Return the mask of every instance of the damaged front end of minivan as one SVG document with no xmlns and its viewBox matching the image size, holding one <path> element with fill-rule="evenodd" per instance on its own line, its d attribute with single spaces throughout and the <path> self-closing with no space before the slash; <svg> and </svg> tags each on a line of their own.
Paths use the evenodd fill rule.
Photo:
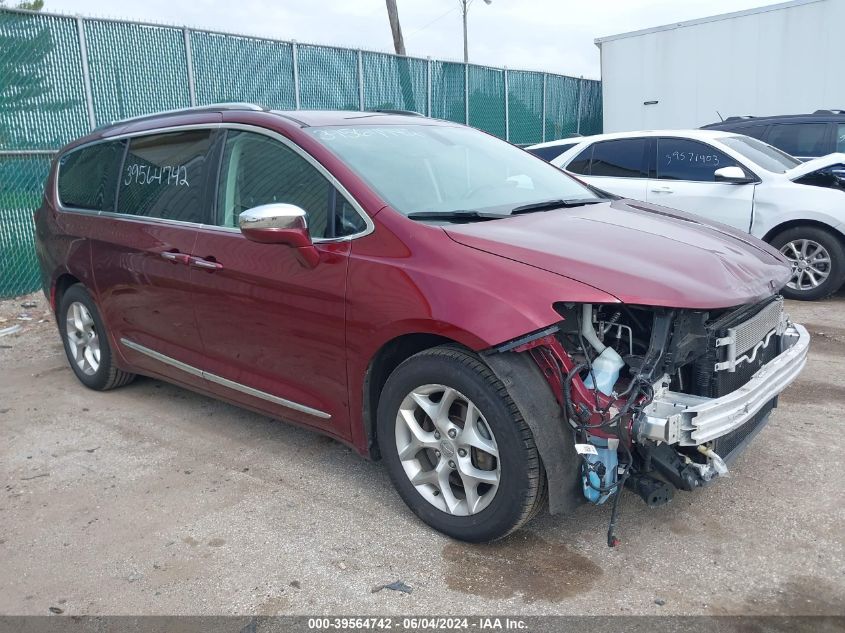
<svg viewBox="0 0 845 633">
<path fill-rule="evenodd" d="M 534 431 L 549 481 L 549 508 L 554 513 L 570 508 L 577 493 L 586 502 L 612 505 L 607 545 L 617 545 L 615 530 L 619 497 L 624 487 L 633 490 L 652 508 L 668 502 L 676 489 L 689 491 L 728 475 L 730 464 L 768 420 L 781 392 L 798 376 L 806 361 L 810 338 L 805 328 L 789 321 L 780 296 L 774 295 L 760 302 L 735 308 L 702 310 L 610 304 L 605 305 L 562 303 L 554 305 L 562 320 L 553 326 L 496 347 L 486 356 L 487 362 L 514 393 L 514 399 L 533 417 L 556 418 L 561 430 L 534 422 Z M 555 396 L 557 412 L 539 410 L 543 401 L 520 383 L 519 371 L 526 371 L 526 354 L 541 373 Z M 569 456 L 553 455 L 550 446 L 564 447 Z"/>
</svg>

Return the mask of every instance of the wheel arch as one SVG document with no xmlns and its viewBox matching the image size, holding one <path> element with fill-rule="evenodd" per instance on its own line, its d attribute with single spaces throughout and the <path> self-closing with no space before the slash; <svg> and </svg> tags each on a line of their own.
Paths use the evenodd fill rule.
<svg viewBox="0 0 845 633">
<path fill-rule="evenodd" d="M 786 231 L 794 228 L 806 226 L 815 228 L 826 231 L 836 238 L 845 248 L 845 233 L 839 228 L 825 222 L 813 219 L 791 219 L 782 222 L 769 230 L 762 238 L 765 242 L 769 243 L 782 233 Z"/>
<path fill-rule="evenodd" d="M 83 283 L 78 277 L 68 272 L 62 272 L 53 281 L 50 292 L 50 301 L 53 312 L 57 313 L 59 307 L 64 293 L 73 285 L 79 283 Z"/>
<path fill-rule="evenodd" d="M 390 374 L 403 362 L 412 356 L 427 349 L 443 345 L 452 345 L 465 349 L 469 349 L 457 340 L 443 335 L 426 332 L 412 332 L 395 336 L 383 344 L 371 358 L 364 376 L 362 400 L 363 406 L 362 417 L 369 458 L 379 460 L 381 456 L 378 446 L 376 415 L 382 390 Z"/>
</svg>

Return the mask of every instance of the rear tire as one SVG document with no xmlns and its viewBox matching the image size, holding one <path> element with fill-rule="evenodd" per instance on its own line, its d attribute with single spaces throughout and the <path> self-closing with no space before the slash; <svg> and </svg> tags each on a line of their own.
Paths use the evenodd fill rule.
<svg viewBox="0 0 845 633">
<path fill-rule="evenodd" d="M 114 364 L 106 330 L 96 305 L 88 292 L 82 284 L 75 284 L 66 290 L 62 296 L 57 316 L 57 321 L 69 364 L 79 380 L 87 387 L 100 391 L 110 390 L 127 384 L 135 378 L 135 374 L 120 370 Z"/>
<path fill-rule="evenodd" d="M 428 525 L 454 538 L 471 542 L 489 542 L 503 537 L 518 529 L 541 509 L 545 500 L 545 476 L 532 434 L 502 383 L 476 355 L 452 346 L 440 346 L 419 353 L 403 362 L 389 377 L 382 392 L 378 407 L 378 438 L 381 454 L 397 491 L 413 512 Z"/>
<path fill-rule="evenodd" d="M 789 299 L 810 301 L 826 298 L 838 290 L 845 280 L 845 250 L 841 241 L 833 234 L 823 229 L 813 226 L 799 226 L 784 231 L 771 240 L 771 244 L 789 259 L 793 267 L 793 275 L 782 291 L 783 296 Z"/>
</svg>

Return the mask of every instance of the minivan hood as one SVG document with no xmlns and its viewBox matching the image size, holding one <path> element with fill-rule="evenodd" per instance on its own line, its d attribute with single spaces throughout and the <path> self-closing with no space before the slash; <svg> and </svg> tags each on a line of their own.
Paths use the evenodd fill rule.
<svg viewBox="0 0 845 633">
<path fill-rule="evenodd" d="M 463 245 L 516 261 L 588 284 L 630 304 L 706 309 L 730 307 L 761 300 L 782 287 L 790 277 L 790 266 L 778 252 L 757 239 L 722 225 L 709 225 L 693 215 L 633 200 L 616 200 L 611 202 L 530 214 L 492 221 L 449 225 L 443 228 L 453 240 Z"/>
<path fill-rule="evenodd" d="M 833 153 L 828 155 L 816 158 L 803 163 L 785 172 L 785 176 L 790 180 L 794 180 L 803 176 L 833 165 L 845 165 L 845 153 Z"/>
</svg>

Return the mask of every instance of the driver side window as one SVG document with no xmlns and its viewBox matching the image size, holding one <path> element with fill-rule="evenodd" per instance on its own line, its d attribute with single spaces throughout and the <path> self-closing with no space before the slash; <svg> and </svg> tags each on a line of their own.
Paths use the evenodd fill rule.
<svg viewBox="0 0 845 633">
<path fill-rule="evenodd" d="M 230 130 L 227 134 L 220 174 L 218 193 L 218 225 L 237 228 L 240 213 L 256 206 L 274 203 L 286 203 L 295 205 L 306 211 L 309 231 L 313 238 L 334 238 L 361 232 L 365 227 L 364 221 L 348 201 L 318 170 L 300 155 L 275 139 L 256 133 Z"/>
</svg>

